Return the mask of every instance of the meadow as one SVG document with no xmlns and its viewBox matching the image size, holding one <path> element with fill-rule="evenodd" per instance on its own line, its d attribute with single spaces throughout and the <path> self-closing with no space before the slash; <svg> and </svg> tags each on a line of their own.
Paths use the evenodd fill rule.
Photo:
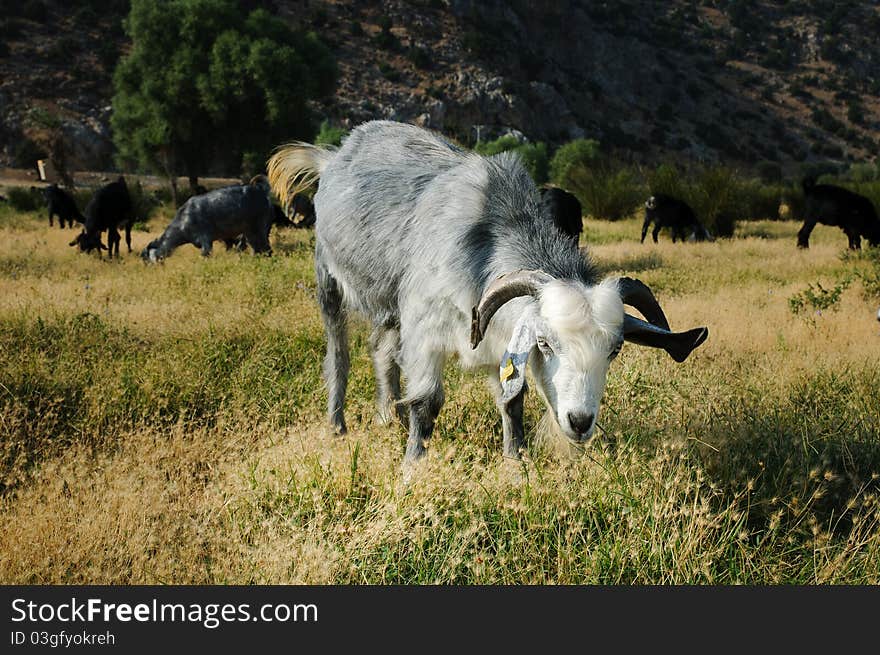
<svg viewBox="0 0 880 655">
<path fill-rule="evenodd" d="M 868 253 L 849 254 L 839 229 L 817 226 L 807 252 L 795 248 L 798 223 L 757 221 L 740 223 L 735 238 L 700 244 L 639 243 L 640 216 L 611 223 L 586 219 L 581 242 L 605 273 L 636 276 L 651 286 L 675 329 L 707 324 L 710 338 L 682 365 L 660 352 L 628 345 L 611 366 L 600 418 L 601 434 L 582 451 L 534 437 L 522 463 L 501 456 L 501 422 L 483 378 L 448 365 L 446 398 L 426 460 L 409 486 L 400 481 L 405 434 L 401 427 L 373 424 L 374 386 L 364 324 L 352 328 L 352 372 L 347 407 L 349 435 L 333 437 L 325 428 L 321 366 L 324 338 L 315 298 L 311 230 L 273 231 L 271 258 L 215 250 L 207 260 L 185 246 L 160 265 L 147 266 L 136 255 L 171 218 L 166 207 L 133 237 L 134 253 L 112 262 L 67 246 L 75 231 L 49 227 L 42 213 L 15 213 L 4 207 L 0 219 L 0 583 L 648 584 L 880 584 L 880 301 L 864 281 L 876 263 Z M 795 314 L 789 301 L 810 288 L 830 290 L 843 278 L 853 279 L 827 306 L 808 303 Z M 541 433 L 542 403 L 531 393 L 526 406 L 527 433 Z"/>
</svg>

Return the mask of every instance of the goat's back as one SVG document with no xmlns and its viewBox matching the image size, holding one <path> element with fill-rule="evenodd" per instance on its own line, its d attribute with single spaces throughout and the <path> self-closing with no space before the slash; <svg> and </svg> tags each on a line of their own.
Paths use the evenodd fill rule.
<svg viewBox="0 0 880 655">
<path fill-rule="evenodd" d="M 244 184 L 219 188 L 190 198 L 179 209 L 175 218 L 179 227 L 188 233 L 205 234 L 214 239 L 231 238 L 251 230 L 261 231 L 267 228 L 273 219 L 272 205 L 266 189 L 258 185 Z"/>
<path fill-rule="evenodd" d="M 877 214 L 872 202 L 867 197 L 839 186 L 828 184 L 815 184 L 809 187 L 805 186 L 805 213 L 808 218 L 815 219 L 827 224 L 843 227 L 847 225 L 863 226 L 867 228 L 878 221 Z"/>
<path fill-rule="evenodd" d="M 121 179 L 97 189 L 87 205 L 85 210 L 86 228 L 90 232 L 94 230 L 103 230 L 117 225 L 130 219 L 132 210 L 132 203 L 125 181 Z"/>
<path fill-rule="evenodd" d="M 450 302 L 469 313 L 486 283 L 500 273 L 520 268 L 559 267 L 560 271 L 582 273 L 587 267 L 571 242 L 553 224 L 541 203 L 537 188 L 515 155 L 508 153 L 489 158 L 466 152 L 432 133 L 414 126 L 386 121 L 372 121 L 353 130 L 323 170 L 314 202 L 316 211 L 316 247 L 323 264 L 341 282 L 348 303 L 376 319 L 398 315 L 400 306 L 410 302 Z M 546 271 L 564 277 L 559 271 Z"/>
</svg>

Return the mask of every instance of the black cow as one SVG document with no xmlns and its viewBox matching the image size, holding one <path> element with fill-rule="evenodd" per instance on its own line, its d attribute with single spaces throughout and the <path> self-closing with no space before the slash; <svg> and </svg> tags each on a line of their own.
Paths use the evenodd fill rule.
<svg viewBox="0 0 880 655">
<path fill-rule="evenodd" d="M 575 195 L 556 187 L 544 187 L 540 190 L 543 203 L 557 227 L 576 242 L 578 241 L 582 230 L 582 207 Z"/>
<path fill-rule="evenodd" d="M 840 227 L 848 237 L 850 249 L 857 250 L 861 248 L 861 237 L 866 238 L 872 246 L 880 245 L 880 221 L 870 199 L 841 187 L 829 184 L 816 184 L 814 177 L 805 177 L 802 182 L 805 199 L 804 212 L 804 224 L 798 233 L 798 248 L 808 248 L 810 234 L 817 223 Z"/>
<path fill-rule="evenodd" d="M 53 227 L 53 217 L 57 215 L 59 220 L 59 226 L 64 229 L 66 221 L 68 228 L 73 227 L 75 222 L 84 223 L 85 219 L 78 208 L 74 199 L 71 195 L 53 183 L 48 186 L 41 189 L 42 194 L 47 204 L 48 210 L 48 215 L 50 227 Z"/>
<path fill-rule="evenodd" d="M 652 235 L 653 241 L 657 243 L 660 230 L 666 227 L 671 229 L 673 244 L 678 239 L 684 241 L 690 239 L 697 241 L 714 240 L 708 230 L 700 223 L 691 207 L 684 201 L 669 195 L 655 192 L 645 203 L 645 218 L 642 229 L 641 242 L 643 243 L 650 225 L 654 224 Z"/>
<path fill-rule="evenodd" d="M 121 238 L 117 230 L 120 226 L 124 227 L 128 252 L 131 253 L 131 231 L 134 220 L 133 205 L 124 177 L 120 176 L 117 180 L 98 189 L 89 201 L 85 211 L 85 229 L 69 244 L 73 246 L 78 245 L 81 251 L 88 252 L 94 250 L 109 249 L 109 256 L 113 257 L 115 247 L 116 256 L 120 257 L 119 246 Z M 101 241 L 101 234 L 105 229 L 108 234 L 108 248 Z"/>
</svg>

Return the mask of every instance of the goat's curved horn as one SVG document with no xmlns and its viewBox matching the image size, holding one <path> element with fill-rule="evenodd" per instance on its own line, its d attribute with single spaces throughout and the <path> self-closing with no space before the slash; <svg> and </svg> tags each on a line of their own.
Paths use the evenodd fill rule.
<svg viewBox="0 0 880 655">
<path fill-rule="evenodd" d="M 541 287 L 555 278 L 540 270 L 520 270 L 500 276 L 486 288 L 478 305 L 472 309 L 471 342 L 472 348 L 476 348 L 482 340 L 489 322 L 498 309 L 512 299 L 526 295 L 535 296 Z"/>
<path fill-rule="evenodd" d="M 620 277 L 618 286 L 623 303 L 632 306 L 644 315 L 648 322 L 669 332 L 670 327 L 663 311 L 649 287 L 639 280 L 627 277 Z"/>
<path fill-rule="evenodd" d="M 684 332 L 675 333 L 652 324 L 625 313 L 624 322 L 624 340 L 646 346 L 664 349 L 675 361 L 680 363 L 686 360 L 690 353 L 705 341 L 708 336 L 708 328 L 704 327 L 695 328 Z"/>
</svg>

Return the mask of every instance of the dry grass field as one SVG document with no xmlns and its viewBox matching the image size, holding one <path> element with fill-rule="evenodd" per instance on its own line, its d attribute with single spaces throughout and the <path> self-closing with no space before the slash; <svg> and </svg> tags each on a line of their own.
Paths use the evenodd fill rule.
<svg viewBox="0 0 880 655">
<path fill-rule="evenodd" d="M 364 325 L 353 329 L 348 436 L 334 437 L 325 432 L 320 367 L 324 339 L 314 297 L 311 231 L 274 232 L 271 259 L 217 251 L 207 260 L 191 247 L 180 248 L 163 265 L 145 266 L 136 254 L 168 222 L 167 210 L 134 236 L 135 253 L 113 262 L 77 253 L 67 245 L 74 231 L 50 229 L 42 215 L 0 211 L 0 340 L 0 583 L 193 583 L 770 584 L 880 584 L 880 303 L 856 277 L 833 307 L 792 312 L 788 300 L 817 283 L 830 290 L 840 278 L 875 266 L 868 254 L 849 255 L 841 231 L 819 226 L 807 252 L 795 249 L 796 223 L 742 223 L 735 239 L 703 244 L 638 244 L 638 219 L 609 223 L 588 220 L 582 242 L 606 272 L 637 276 L 653 288 L 675 328 L 709 325 L 710 339 L 680 366 L 659 352 L 627 345 L 611 368 L 600 421 L 604 433 L 585 451 L 564 453 L 535 441 L 522 464 L 501 457 L 501 423 L 483 379 L 449 365 L 444 407 L 424 466 L 409 487 L 400 484 L 404 430 L 373 425 L 373 383 Z M 537 433 L 543 408 L 533 393 L 527 403 L 527 432 Z"/>
</svg>

